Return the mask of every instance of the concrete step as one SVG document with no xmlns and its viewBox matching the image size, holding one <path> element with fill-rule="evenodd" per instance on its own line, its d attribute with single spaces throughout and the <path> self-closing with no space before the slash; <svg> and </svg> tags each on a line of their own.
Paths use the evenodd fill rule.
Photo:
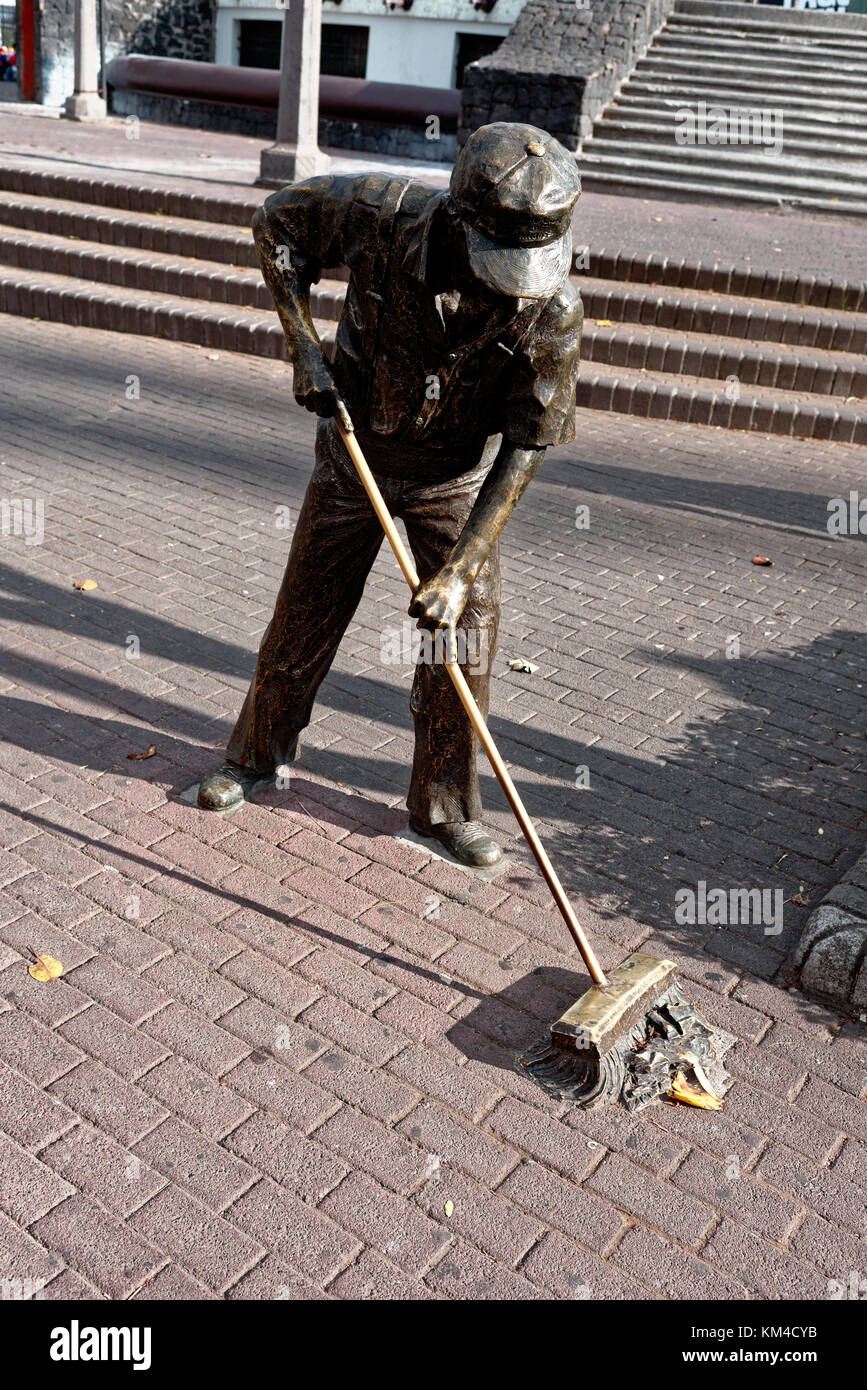
<svg viewBox="0 0 867 1390">
<path fill-rule="evenodd" d="M 740 54 L 763 59 L 772 65 L 777 63 L 805 65 L 814 64 L 823 70 L 834 69 L 836 64 L 857 69 L 867 55 L 867 40 L 810 40 L 779 34 L 753 34 L 735 31 L 688 30 L 668 23 L 654 38 L 651 46 L 654 50 L 675 47 L 703 56 L 702 61 L 708 61 L 708 55 Z"/>
<path fill-rule="evenodd" d="M 0 222 L 0 263 L 28 270 L 211 303 L 239 305 L 251 309 L 273 312 L 273 301 L 259 269 L 234 267 L 220 262 L 169 255 L 157 251 L 104 244 L 5 226 Z M 311 293 L 311 306 L 314 316 L 327 321 L 339 318 L 346 284 L 336 280 L 321 280 Z M 1 220 L 6 212 L 0 207 Z"/>
<path fill-rule="evenodd" d="M 637 83 L 637 90 L 630 90 L 631 78 L 612 99 L 619 108 L 649 106 L 673 111 L 695 106 L 697 101 L 702 100 L 709 105 L 717 104 L 727 106 L 761 106 L 766 103 L 756 100 L 754 95 L 744 102 L 731 101 L 728 94 L 718 101 L 708 95 L 707 91 L 694 86 L 688 95 L 660 84 Z M 796 122 L 818 130 L 828 127 L 855 131 L 863 136 L 867 131 L 867 124 L 859 112 L 852 112 L 835 107 L 830 107 L 814 110 L 812 104 L 795 99 L 787 101 L 775 101 L 775 108 L 783 110 L 785 123 Z"/>
<path fill-rule="evenodd" d="M 675 147 L 679 150 L 675 137 L 678 126 L 672 114 L 665 113 L 655 118 L 648 114 L 641 120 L 621 117 L 617 104 L 612 104 L 594 126 L 592 138 L 585 142 L 584 149 L 591 149 L 595 141 L 602 140 L 619 143 L 637 141 L 642 145 L 649 143 L 664 146 L 671 152 Z M 854 148 L 854 143 L 841 137 L 840 141 L 800 138 L 793 133 L 791 125 L 786 121 L 784 131 L 784 146 L 787 156 L 810 161 L 823 160 L 835 176 L 852 163 L 857 169 L 859 160 L 867 178 L 867 137 Z M 728 147 L 713 147 L 718 150 Z"/>
<path fill-rule="evenodd" d="M 669 376 L 687 376 L 736 382 L 740 388 L 758 386 L 836 397 L 867 412 L 867 362 L 862 354 L 838 352 L 698 333 L 687 333 L 620 322 L 600 323 L 588 316 L 585 320 L 581 351 L 582 361 L 652 371 Z"/>
<path fill-rule="evenodd" d="M 812 186 L 794 188 L 790 181 L 752 175 L 747 168 L 728 177 L 718 166 L 681 163 L 675 156 L 668 162 L 653 161 L 652 168 L 643 151 L 638 159 L 605 154 L 604 149 L 594 149 L 592 153 L 582 156 L 582 180 L 586 188 L 605 192 L 617 186 L 623 191 L 653 189 L 660 195 L 687 198 L 726 199 L 734 203 L 753 202 L 784 206 L 788 205 L 808 210 L 860 216 L 867 214 L 867 196 L 850 196 L 850 189 L 844 194 L 828 196 L 817 193 Z"/>
<path fill-rule="evenodd" d="M 867 214 L 867 203 L 841 204 L 835 201 L 801 194 L 794 197 L 785 197 L 767 188 L 740 186 L 734 182 L 727 184 L 714 184 L 690 178 L 686 172 L 680 170 L 675 174 L 661 175 L 620 169 L 598 160 L 582 177 L 584 188 L 591 191 L 686 201 L 706 202 L 710 207 L 717 203 L 727 203 L 733 206 L 749 204 L 796 208 L 800 211 L 863 217 Z"/>
<path fill-rule="evenodd" d="M 759 343 L 782 343 L 799 347 L 858 354 L 867 353 L 867 314 L 828 309 L 809 308 L 699 291 L 619 284 L 584 276 L 574 276 L 574 280 L 581 293 L 586 319 L 604 320 Z"/>
<path fill-rule="evenodd" d="M 274 358 L 287 358 L 285 339 L 275 313 L 142 290 L 136 290 L 63 276 L 0 265 L 0 313 L 191 343 L 228 351 L 238 351 Z M 324 344 L 333 343 L 334 323 L 320 320 L 315 324 Z"/>
<path fill-rule="evenodd" d="M 742 159 L 732 158 L 709 162 L 717 153 L 707 148 L 682 154 L 680 148 L 669 150 L 648 142 L 645 146 L 638 142 L 623 151 L 617 149 L 615 142 L 590 139 L 582 153 L 582 176 L 586 187 L 591 187 L 591 177 L 600 173 L 616 173 L 626 181 L 645 183 L 669 179 L 673 184 L 714 195 L 727 194 L 735 199 L 752 194 L 767 202 L 860 215 L 867 211 L 867 184 L 853 181 L 847 188 L 837 180 L 834 186 L 799 176 L 787 178 L 766 172 L 759 162 L 762 156 L 745 152 Z"/>
<path fill-rule="evenodd" d="M 683 99 L 684 104 L 701 99 L 717 105 L 742 106 L 775 106 L 807 115 L 831 111 L 847 117 L 852 124 L 863 124 L 867 119 L 864 97 L 857 93 L 846 92 L 832 93 L 825 87 L 804 93 L 800 84 L 793 85 L 792 80 L 764 81 L 748 73 L 718 76 L 713 68 L 706 71 L 693 67 L 691 72 L 664 68 L 648 70 L 638 63 L 621 89 L 633 93 L 644 92 Z"/>
<path fill-rule="evenodd" d="M 839 442 L 867 443 L 867 418 L 861 408 L 829 398 L 761 387 L 733 389 L 699 377 L 675 377 L 623 367 L 601 367 L 594 363 L 584 363 L 576 395 L 577 406 L 636 416 Z"/>
<path fill-rule="evenodd" d="M 81 204 L 58 198 L 7 193 L 0 206 L 0 216 L 5 225 L 47 234 L 79 239 L 91 242 L 154 251 L 244 267 L 257 267 L 258 263 L 251 231 L 242 227 L 137 211 L 123 211 L 92 204 Z"/>
<path fill-rule="evenodd" d="M 856 74 L 864 71 L 859 65 L 867 55 L 867 37 L 862 41 L 805 40 L 793 41 L 792 35 L 782 33 L 752 36 L 745 32 L 733 33 L 704 26 L 689 26 L 669 22 L 653 39 L 651 50 L 679 49 L 704 58 L 734 54 L 759 61 L 770 61 L 784 59 L 786 63 L 813 65 L 834 70 L 838 64 L 844 69 L 851 68 Z"/>
<path fill-rule="evenodd" d="M 582 153 L 582 162 L 597 153 L 605 156 L 653 162 L 653 166 L 677 161 L 678 167 L 690 173 L 706 170 L 711 179 L 735 177 L 743 181 L 755 180 L 766 186 L 775 187 L 782 193 L 790 190 L 815 192 L 827 197 L 867 200 L 867 161 L 841 161 L 825 174 L 809 161 L 787 153 L 777 154 L 770 148 L 755 144 L 730 145 L 661 143 L 636 138 L 636 131 L 630 131 L 628 138 L 617 140 L 610 138 L 601 143 L 595 135 L 586 141 Z"/>
<path fill-rule="evenodd" d="M 784 120 L 784 136 L 786 148 L 791 149 L 801 146 L 846 159 L 853 155 L 867 159 L 867 126 L 852 126 L 827 115 L 824 119 L 807 122 L 786 116 Z M 603 126 L 615 124 L 643 132 L 658 126 L 663 126 L 671 139 L 679 122 L 677 115 L 683 108 L 681 103 L 666 98 L 651 102 L 623 95 L 614 99 L 597 122 L 594 134 Z"/>
<path fill-rule="evenodd" d="M 747 11 L 742 0 L 733 0 L 729 3 L 721 3 L 717 0 L 679 0 L 667 22 L 671 24 L 699 24 L 736 33 L 754 33 L 767 32 L 791 36 L 792 40 L 829 39 L 860 42 L 867 38 L 867 16 L 843 13 L 785 10 L 774 7 L 756 6 Z"/>
<path fill-rule="evenodd" d="M 795 39 L 789 35 L 775 34 L 753 35 L 746 32 L 728 31 L 691 31 L 669 23 L 653 39 L 652 48 L 678 47 L 700 54 L 741 53 L 758 57 L 763 55 L 768 62 L 815 63 L 824 69 L 838 63 L 842 66 L 858 66 L 867 54 L 867 41 Z"/>
<path fill-rule="evenodd" d="M 792 82 L 799 83 L 811 94 L 832 99 L 844 97 L 863 102 L 867 93 L 867 78 L 862 65 L 852 65 L 851 71 L 842 71 L 839 65 L 823 67 L 806 59 L 801 65 L 758 55 L 750 56 L 735 52 L 724 54 L 668 48 L 658 48 L 654 45 L 637 64 L 634 71 L 695 75 L 699 72 L 706 72 L 716 81 L 748 80 L 762 83 L 766 90 L 775 90 Z"/>
</svg>

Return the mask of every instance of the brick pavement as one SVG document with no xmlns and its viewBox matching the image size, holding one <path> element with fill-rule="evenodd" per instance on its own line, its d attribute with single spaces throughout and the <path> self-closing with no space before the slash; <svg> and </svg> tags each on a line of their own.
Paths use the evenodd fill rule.
<svg viewBox="0 0 867 1390">
<path fill-rule="evenodd" d="M 295 407 L 282 363 L 6 317 L 0 331 L 4 406 L 0 499 L 42 499 L 45 538 L 33 545 L 4 512 L 0 902 L 1 1280 L 30 1280 L 50 1298 L 825 1298 L 864 1263 L 864 1029 L 774 983 L 807 913 L 863 846 L 863 540 L 828 536 L 826 501 L 860 485 L 858 449 L 579 412 L 578 442 L 551 455 L 509 527 L 504 552 L 505 606 L 491 726 L 606 965 L 638 946 L 674 955 L 700 1008 L 739 1039 L 728 1060 L 735 1083 L 721 1115 L 665 1105 L 632 1117 L 617 1109 L 571 1114 L 514 1071 L 513 1058 L 587 984 L 489 773 L 483 779 L 488 818 L 513 857 L 508 873 L 479 882 L 399 840 L 410 757 L 409 670 L 380 661 L 382 632 L 405 621 L 403 580 L 384 551 L 320 700 L 291 784 L 227 819 L 205 817 L 182 798 L 226 740 L 279 579 L 310 458 L 313 422 Z M 675 892 L 698 884 L 783 890 L 785 927 L 677 925 Z M 64 978 L 40 985 L 26 971 L 29 946 L 62 958 Z M 532 676 L 508 670 L 514 654 L 539 665 Z M 588 530 L 574 525 L 579 504 L 590 506 Z"/>
</svg>

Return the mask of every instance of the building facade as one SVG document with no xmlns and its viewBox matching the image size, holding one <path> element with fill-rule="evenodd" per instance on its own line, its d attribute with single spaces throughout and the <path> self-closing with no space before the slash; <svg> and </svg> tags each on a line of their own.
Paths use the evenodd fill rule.
<svg viewBox="0 0 867 1390">
<path fill-rule="evenodd" d="M 448 88 L 460 86 L 465 65 L 493 51 L 518 16 L 527 0 L 407 0 L 377 0 L 323 0 L 323 72 L 421 86 Z M 134 0 L 104 0 L 106 61 L 123 54 L 141 54 L 256 67 L 279 68 L 282 0 Z M 36 55 L 35 99 L 47 105 L 62 105 L 73 84 L 73 0 L 18 0 L 17 8 L 26 5 L 32 17 Z"/>
<path fill-rule="evenodd" d="M 525 0 L 453 0 L 413 0 L 409 8 L 379 0 L 323 0 L 322 71 L 328 74 L 429 87 L 452 88 L 460 86 L 465 64 L 494 51 L 524 6 Z M 215 58 L 218 64 L 277 68 L 279 64 L 281 22 L 279 5 L 265 4 L 260 0 L 217 0 Z"/>
</svg>

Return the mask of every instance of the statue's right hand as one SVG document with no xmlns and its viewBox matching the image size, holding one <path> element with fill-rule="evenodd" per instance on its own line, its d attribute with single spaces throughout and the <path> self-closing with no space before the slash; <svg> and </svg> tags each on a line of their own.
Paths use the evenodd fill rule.
<svg viewBox="0 0 867 1390">
<path fill-rule="evenodd" d="M 347 409 L 339 394 L 329 365 L 320 351 L 300 355 L 295 359 L 293 390 L 296 401 L 308 410 L 326 418 L 337 415 L 348 430 L 352 428 Z"/>
</svg>

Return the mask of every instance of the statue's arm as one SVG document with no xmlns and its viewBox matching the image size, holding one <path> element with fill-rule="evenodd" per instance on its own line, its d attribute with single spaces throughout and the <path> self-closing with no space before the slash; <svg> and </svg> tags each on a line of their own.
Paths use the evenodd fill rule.
<svg viewBox="0 0 867 1390">
<path fill-rule="evenodd" d="M 319 277 L 323 267 L 342 263 L 341 236 L 354 197 L 353 180 L 324 176 L 291 186 L 269 197 L 253 217 L 253 234 L 263 277 L 271 293 L 282 326 L 294 372 L 293 390 L 297 402 L 325 417 L 345 412 L 310 311 L 310 287 Z"/>
<path fill-rule="evenodd" d="M 529 483 L 540 467 L 545 453 L 545 448 L 526 448 L 504 439 L 494 462 L 483 483 L 463 530 L 445 565 L 428 581 L 420 586 L 409 609 L 410 615 L 417 618 L 421 627 L 453 627 L 463 611 L 472 586 Z"/>
</svg>

